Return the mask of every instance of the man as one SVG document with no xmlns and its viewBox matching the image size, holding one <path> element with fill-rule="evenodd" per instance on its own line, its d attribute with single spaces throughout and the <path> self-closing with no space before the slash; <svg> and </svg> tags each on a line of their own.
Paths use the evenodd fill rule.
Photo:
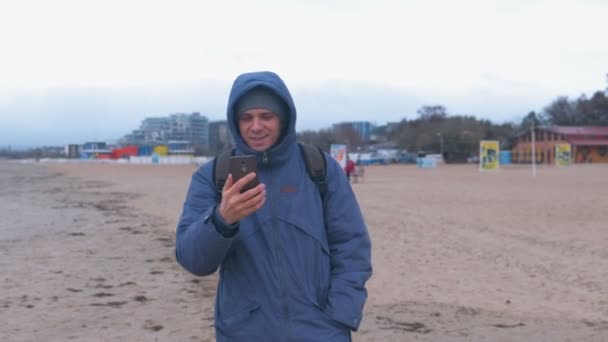
<svg viewBox="0 0 608 342">
<path fill-rule="evenodd" d="M 236 145 L 235 155 L 255 155 L 258 163 L 257 174 L 250 174 L 235 182 L 228 176 L 219 201 L 213 179 L 213 162 L 207 163 L 194 173 L 177 229 L 176 250 L 177 261 L 191 273 L 201 276 L 212 274 L 219 268 L 219 280 L 215 309 L 215 327 L 217 341 L 350 341 L 350 332 L 358 329 L 362 318 L 362 311 L 367 295 L 365 284 L 371 275 L 371 248 L 367 229 L 350 185 L 338 163 L 326 154 L 328 189 L 323 202 L 316 184 L 307 176 L 306 165 L 297 145 L 295 132 L 296 114 L 295 105 L 286 86 L 279 76 L 270 71 L 241 74 L 233 84 L 227 107 L 228 124 Z M 241 188 L 257 176 L 261 184 L 241 194 Z"/>
</svg>

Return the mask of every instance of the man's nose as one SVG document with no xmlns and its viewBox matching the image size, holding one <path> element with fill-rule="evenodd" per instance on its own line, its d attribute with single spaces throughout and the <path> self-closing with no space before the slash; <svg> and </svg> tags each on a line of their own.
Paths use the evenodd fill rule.
<svg viewBox="0 0 608 342">
<path fill-rule="evenodd" d="M 253 118 L 252 125 L 252 129 L 254 130 L 258 130 L 262 128 L 261 120 L 258 118 Z"/>
</svg>

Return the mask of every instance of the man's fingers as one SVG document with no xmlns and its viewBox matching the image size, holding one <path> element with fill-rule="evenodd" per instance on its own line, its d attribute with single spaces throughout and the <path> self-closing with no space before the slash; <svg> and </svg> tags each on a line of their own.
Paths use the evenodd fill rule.
<svg viewBox="0 0 608 342">
<path fill-rule="evenodd" d="M 240 193 L 242 187 L 246 184 L 251 180 L 255 179 L 255 175 L 254 173 L 250 173 L 245 176 L 239 180 L 235 182 L 233 177 L 232 174 L 229 174 L 226 181 L 224 185 L 223 192 L 225 192 L 229 191 L 232 193 L 236 194 Z"/>
<path fill-rule="evenodd" d="M 232 196 L 229 202 L 233 208 L 237 210 L 241 210 L 244 208 L 248 208 L 252 206 L 266 196 L 265 188 L 262 183 L 254 188 L 247 191 L 245 193 Z"/>
<path fill-rule="evenodd" d="M 262 185 L 257 187 L 237 196 L 234 196 L 231 202 L 231 206 L 235 212 L 239 213 L 238 215 L 243 217 L 249 215 L 253 211 L 257 210 L 261 207 L 258 203 L 265 201 L 266 193 Z M 248 198 L 245 196 L 252 196 Z"/>
<path fill-rule="evenodd" d="M 261 208 L 264 204 L 266 199 L 266 197 L 261 194 L 259 195 L 244 203 L 243 202 L 243 206 L 240 211 L 244 216 L 247 216 Z"/>
<path fill-rule="evenodd" d="M 250 173 L 234 183 L 232 175 L 228 176 L 226 183 L 223 189 L 222 203 L 220 205 L 220 212 L 225 220 L 228 216 L 233 221 L 238 221 L 262 207 L 265 200 L 266 193 L 264 184 L 259 184 L 255 187 L 243 193 L 240 193 L 241 189 L 248 183 L 256 178 L 255 173 Z"/>
<path fill-rule="evenodd" d="M 247 201 L 259 194 L 263 192 L 265 196 L 265 185 L 263 184 L 258 184 L 257 186 L 243 193 L 242 192 L 241 198 L 243 201 Z"/>
<path fill-rule="evenodd" d="M 227 191 L 227 190 L 233 186 L 233 181 L 232 174 L 228 174 L 228 176 L 226 180 L 223 188 L 223 192 Z"/>
<path fill-rule="evenodd" d="M 233 188 L 236 193 L 240 192 L 243 187 L 251 181 L 255 179 L 256 178 L 256 174 L 252 172 L 246 175 L 234 183 Z"/>
<path fill-rule="evenodd" d="M 262 208 L 265 202 L 265 198 L 258 203 L 252 206 L 247 208 L 245 211 L 245 216 L 247 216 L 255 212 L 261 208 Z"/>
</svg>

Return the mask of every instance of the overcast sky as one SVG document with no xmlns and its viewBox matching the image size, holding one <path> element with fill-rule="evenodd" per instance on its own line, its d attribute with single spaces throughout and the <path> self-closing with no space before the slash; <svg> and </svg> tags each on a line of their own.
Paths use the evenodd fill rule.
<svg viewBox="0 0 608 342">
<path fill-rule="evenodd" d="M 280 74 L 292 91 L 298 110 L 298 129 L 319 129 L 344 120 L 368 120 L 379 124 L 414 117 L 422 105 L 444 104 L 450 114 L 467 114 L 497 122 L 516 121 L 531 110 L 540 110 L 558 96 L 576 97 L 606 88 L 608 49 L 606 35 L 607 1 L 562 1 L 445 1 L 331 0 L 201 1 L 62 0 L 46 1 L 7 0 L 0 3 L 0 146 L 79 143 L 89 140 L 116 139 L 138 127 L 143 118 L 179 112 L 200 112 L 212 120 L 223 119 L 230 85 L 239 72 L 268 69 Z"/>
</svg>

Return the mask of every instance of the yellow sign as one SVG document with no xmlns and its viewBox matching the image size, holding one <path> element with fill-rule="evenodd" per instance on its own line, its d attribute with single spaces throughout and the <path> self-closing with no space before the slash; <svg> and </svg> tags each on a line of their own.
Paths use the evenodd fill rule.
<svg viewBox="0 0 608 342">
<path fill-rule="evenodd" d="M 571 164 L 572 160 L 571 149 L 571 144 L 562 143 L 560 144 L 556 144 L 555 147 L 555 161 L 557 166 L 567 166 Z"/>
<path fill-rule="evenodd" d="M 153 152 L 158 154 L 160 156 L 167 156 L 168 154 L 168 146 L 166 145 L 158 145 L 154 147 Z"/>
<path fill-rule="evenodd" d="M 493 141 L 481 140 L 480 143 L 480 159 L 479 157 L 481 171 L 488 170 L 497 170 L 499 167 L 499 141 Z"/>
</svg>

